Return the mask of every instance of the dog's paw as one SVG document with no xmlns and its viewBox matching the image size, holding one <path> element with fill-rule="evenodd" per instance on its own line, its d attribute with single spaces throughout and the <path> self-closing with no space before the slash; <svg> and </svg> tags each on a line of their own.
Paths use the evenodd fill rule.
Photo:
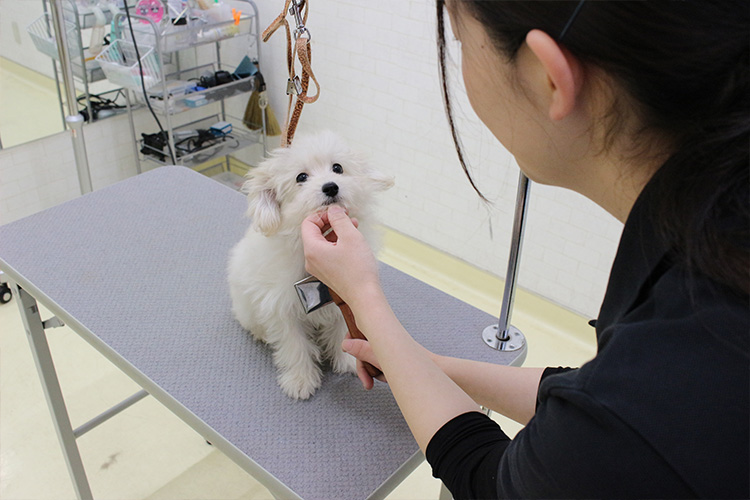
<svg viewBox="0 0 750 500">
<path fill-rule="evenodd" d="M 356 373 L 356 358 L 349 354 L 342 351 L 338 351 L 332 361 L 332 368 L 334 372 L 339 373 Z"/>
<path fill-rule="evenodd" d="M 303 373 L 300 371 L 289 370 L 279 374 L 278 382 L 283 392 L 291 398 L 301 400 L 307 399 L 321 386 L 321 371 L 317 370 L 310 373 Z"/>
</svg>

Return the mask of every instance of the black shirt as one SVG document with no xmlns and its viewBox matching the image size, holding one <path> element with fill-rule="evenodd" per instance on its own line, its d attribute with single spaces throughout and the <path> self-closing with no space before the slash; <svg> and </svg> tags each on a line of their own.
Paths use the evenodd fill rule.
<svg viewBox="0 0 750 500">
<path fill-rule="evenodd" d="M 668 248 L 660 244 L 649 217 L 648 186 L 636 202 L 625 225 L 596 327 L 598 351 L 594 359 L 577 370 L 547 369 L 540 382 L 536 414 L 512 441 L 493 420 L 478 412 L 464 414 L 447 423 L 431 440 L 425 453 L 435 476 L 441 478 L 456 498 L 750 498 L 750 347 L 750 309 L 747 296 L 736 295 L 705 277 L 690 272 Z"/>
</svg>

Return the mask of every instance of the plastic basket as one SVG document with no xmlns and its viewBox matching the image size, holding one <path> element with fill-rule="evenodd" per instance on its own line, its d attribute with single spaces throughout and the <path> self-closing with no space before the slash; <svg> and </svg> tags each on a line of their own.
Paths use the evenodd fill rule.
<svg viewBox="0 0 750 500">
<path fill-rule="evenodd" d="M 157 55 L 153 47 L 139 44 L 138 51 L 140 58 L 140 66 L 136 55 L 136 51 L 133 43 L 119 38 L 111 44 L 96 57 L 108 80 L 113 83 L 134 90 L 140 90 L 144 85 L 147 90 L 161 81 L 161 76 L 160 66 Z"/>
<path fill-rule="evenodd" d="M 52 20 L 49 13 L 44 13 L 27 27 L 27 31 L 38 51 L 56 60 L 59 60 L 59 55 L 53 27 Z M 71 56 L 74 57 L 80 53 L 79 37 L 77 35 L 75 27 L 66 22 L 66 37 Z"/>
<path fill-rule="evenodd" d="M 147 22 L 141 16 L 137 16 L 138 21 L 132 21 L 132 33 L 126 18 L 121 14 L 115 18 L 112 33 L 113 39 L 131 40 L 131 36 L 135 37 L 139 47 L 145 45 L 156 47 L 158 42 L 159 50 L 164 54 L 190 48 L 195 44 L 198 21 L 190 20 L 188 25 L 175 25 L 168 23 L 164 27 Z"/>
</svg>

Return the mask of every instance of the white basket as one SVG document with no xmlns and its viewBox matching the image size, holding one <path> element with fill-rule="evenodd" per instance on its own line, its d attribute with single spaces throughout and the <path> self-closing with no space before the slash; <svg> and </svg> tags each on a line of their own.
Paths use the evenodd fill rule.
<svg viewBox="0 0 750 500">
<path fill-rule="evenodd" d="M 191 48 L 195 41 L 197 28 L 194 27 L 198 21 L 190 21 L 190 25 L 174 25 L 168 22 L 164 28 L 156 25 L 150 25 L 140 20 L 132 22 L 132 32 L 135 37 L 139 47 L 145 45 L 156 47 L 158 39 L 159 49 L 163 54 Z M 131 40 L 131 30 L 126 20 L 122 18 L 115 22 L 119 23 L 114 29 L 113 34 L 113 38 L 118 39 Z"/>
<path fill-rule="evenodd" d="M 113 83 L 131 89 L 138 90 L 142 89 L 142 84 L 148 89 L 161 81 L 160 77 L 161 73 L 157 55 L 153 47 L 139 44 L 138 51 L 140 58 L 140 66 L 136 55 L 136 51 L 133 43 L 122 39 L 117 39 L 96 57 L 108 80 Z"/>
<path fill-rule="evenodd" d="M 44 13 L 26 28 L 37 50 L 54 59 L 59 61 L 59 55 L 53 27 L 52 20 L 49 13 Z M 66 37 L 68 46 L 71 53 L 71 57 L 75 58 L 80 52 L 79 37 L 77 35 L 75 27 L 66 22 Z"/>
</svg>

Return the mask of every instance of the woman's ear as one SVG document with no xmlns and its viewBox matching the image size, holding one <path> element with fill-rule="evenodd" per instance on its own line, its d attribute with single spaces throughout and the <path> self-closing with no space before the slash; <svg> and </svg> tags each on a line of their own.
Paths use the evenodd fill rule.
<svg viewBox="0 0 750 500">
<path fill-rule="evenodd" d="M 246 214 L 252 219 L 251 227 L 256 230 L 267 236 L 274 234 L 278 229 L 281 223 L 281 213 L 276 191 L 272 184 L 272 176 L 267 172 L 265 167 L 259 167 L 252 172 L 250 179 L 243 185 L 243 189 L 248 195 L 249 206 Z"/>
<path fill-rule="evenodd" d="M 526 43 L 532 53 L 536 58 L 547 78 L 546 89 L 548 96 L 549 118 L 554 121 L 561 120 L 570 114 L 574 109 L 582 82 L 582 68 L 580 62 L 567 51 L 559 45 L 557 41 L 541 30 L 531 30 L 526 37 Z"/>
</svg>

